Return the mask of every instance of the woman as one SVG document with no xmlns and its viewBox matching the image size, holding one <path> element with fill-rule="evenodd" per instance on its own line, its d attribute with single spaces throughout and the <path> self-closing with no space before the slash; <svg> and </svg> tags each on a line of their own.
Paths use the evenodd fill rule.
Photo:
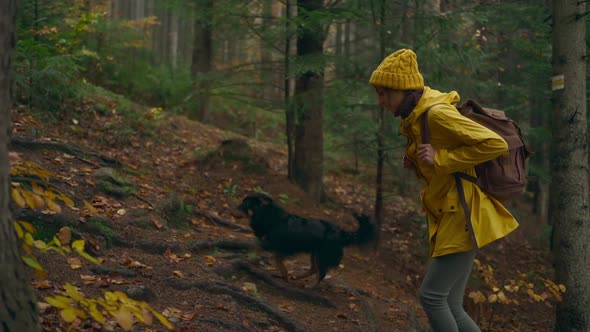
<svg viewBox="0 0 590 332">
<path fill-rule="evenodd" d="M 471 226 L 468 223 L 461 205 L 453 173 L 460 171 L 476 177 L 474 166 L 495 158 L 509 151 L 507 143 L 496 133 L 461 115 L 455 107 L 460 98 L 457 92 L 444 93 L 424 86 L 424 79 L 418 69 L 416 54 L 409 49 L 401 49 L 385 58 L 371 76 L 370 83 L 376 88 L 380 105 L 386 108 L 396 117 L 401 117 L 400 132 L 409 139 L 403 160 L 404 167 L 414 169 L 423 182 L 421 196 L 422 206 L 427 215 L 431 261 L 419 291 L 420 300 L 434 331 L 481 331 L 463 309 L 463 297 L 477 249 L 505 236 L 519 225 L 508 210 L 499 202 L 486 194 L 472 182 L 462 181 L 467 203 L 470 208 Z M 427 110 L 430 144 L 422 144 L 421 139 L 421 117 Z"/>
</svg>

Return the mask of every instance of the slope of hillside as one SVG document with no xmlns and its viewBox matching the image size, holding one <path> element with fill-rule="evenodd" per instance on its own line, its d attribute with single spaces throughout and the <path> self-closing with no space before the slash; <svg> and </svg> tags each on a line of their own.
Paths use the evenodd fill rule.
<svg viewBox="0 0 590 332">
<path fill-rule="evenodd" d="M 342 265 L 315 289 L 305 288 L 306 281 L 283 282 L 278 278 L 269 254 L 257 250 L 246 219 L 235 210 L 243 196 L 254 190 L 262 190 L 274 196 L 289 211 L 330 220 L 352 231 L 356 226 L 351 211 L 372 211 L 372 184 L 349 175 L 330 175 L 325 178 L 330 201 L 317 207 L 298 188 L 287 181 L 285 173 L 286 154 L 282 148 L 224 131 L 178 116 L 163 116 L 157 111 L 136 106 L 132 117 L 119 109 L 116 102 L 106 99 L 89 101 L 85 107 L 58 122 L 38 120 L 23 107 L 13 111 L 13 150 L 19 153 L 21 166 L 28 167 L 34 163 L 52 174 L 42 182 L 32 174 L 14 180 L 24 185 L 36 181 L 63 193 L 74 201 L 74 208 L 62 205 L 61 212 L 15 208 L 15 218 L 35 223 L 39 238 L 49 238 L 62 227 L 70 227 L 75 239 L 85 239 L 88 251 L 103 262 L 99 265 L 54 253 L 38 254 L 39 260 L 48 273 L 41 280 L 30 277 L 40 299 L 57 293 L 67 281 L 76 286 L 88 297 L 102 296 L 103 292 L 118 290 L 146 302 L 171 320 L 179 331 L 426 331 L 427 323 L 415 297 L 426 263 L 426 226 L 411 197 L 392 197 L 387 201 L 380 249 L 377 255 L 369 249 L 347 248 Z M 467 297 L 468 308 L 486 331 L 552 331 L 552 304 L 523 300 L 517 304 L 475 304 Z M 546 254 L 531 246 L 522 232 L 481 252 L 480 260 L 495 267 L 497 280 L 517 278 L 517 271 L 527 274 L 550 273 Z M 65 327 L 56 309 L 43 307 L 41 315 L 45 330 Z M 113 320 L 101 327 L 90 319 L 73 323 L 76 331 L 119 329 Z M 302 256 L 289 261 L 288 268 L 299 273 L 307 268 L 309 258 Z M 469 290 L 485 289 L 484 284 L 475 272 Z M 136 330 L 157 331 L 166 329 L 155 321 L 152 326 L 137 325 Z"/>
</svg>

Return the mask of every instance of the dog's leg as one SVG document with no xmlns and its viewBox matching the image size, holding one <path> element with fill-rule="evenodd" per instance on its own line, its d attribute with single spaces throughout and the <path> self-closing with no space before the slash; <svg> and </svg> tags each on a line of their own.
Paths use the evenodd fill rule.
<svg viewBox="0 0 590 332">
<path fill-rule="evenodd" d="M 297 276 L 294 276 L 293 279 L 301 279 L 312 275 L 316 273 L 317 273 L 317 257 L 313 252 L 310 256 L 310 265 L 309 270 L 302 274 Z"/>
<path fill-rule="evenodd" d="M 325 277 L 327 273 L 327 268 L 322 265 L 320 265 L 318 269 L 318 272 L 314 281 L 314 283 L 308 288 L 315 288 Z M 318 263 L 321 264 L 321 262 Z"/>
<path fill-rule="evenodd" d="M 282 278 L 287 282 L 288 282 L 289 276 L 288 272 L 283 262 L 284 259 L 285 258 L 279 255 L 275 255 L 275 265 L 281 274 Z"/>
</svg>

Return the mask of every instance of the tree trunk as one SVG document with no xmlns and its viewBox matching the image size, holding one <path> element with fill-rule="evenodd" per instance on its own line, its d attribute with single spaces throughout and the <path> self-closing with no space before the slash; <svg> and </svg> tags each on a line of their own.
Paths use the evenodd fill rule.
<svg viewBox="0 0 590 332">
<path fill-rule="evenodd" d="M 324 201 L 323 174 L 323 87 L 323 70 L 315 71 L 309 70 L 297 78 L 295 92 L 296 116 L 294 162 L 293 172 L 295 182 L 316 202 Z M 297 53 L 298 57 L 312 56 L 314 62 L 323 52 L 323 28 L 316 18 L 310 17 L 303 17 L 304 25 L 299 26 L 300 32 L 297 39 Z M 313 0 L 299 0 L 298 5 L 298 16 L 309 16 L 322 9 L 323 5 L 321 1 Z"/>
<path fill-rule="evenodd" d="M 210 78 L 207 77 L 212 67 L 212 40 L 211 17 L 213 9 L 213 4 L 212 0 L 207 0 L 202 3 L 198 2 L 196 9 L 196 17 L 194 23 L 194 45 L 191 70 L 195 84 L 195 94 L 197 98 L 197 109 L 193 116 L 196 120 L 203 121 L 207 121 L 209 114 L 210 91 L 211 89 Z"/>
<path fill-rule="evenodd" d="M 0 322 L 1 331 L 16 332 L 39 331 L 36 301 L 34 293 L 30 287 L 23 266 L 9 206 L 10 200 L 10 186 L 8 152 L 11 97 L 11 89 L 12 83 L 10 70 L 12 52 L 15 45 L 15 28 L 16 0 L 0 0 L 0 49 Z"/>
<path fill-rule="evenodd" d="M 552 172 L 550 206 L 550 218 L 554 228 L 553 236 L 554 264 L 558 282 L 565 284 L 567 288 L 563 301 L 557 305 L 555 331 L 590 331 L 590 260 L 590 235 L 588 155 L 587 131 L 586 70 L 586 17 L 578 14 L 586 12 L 586 2 L 574 0 L 553 0 L 553 74 L 564 76 L 564 88 L 558 88 L 553 80 L 554 97 L 553 124 L 553 146 L 551 166 Z"/>
<path fill-rule="evenodd" d="M 260 81 L 263 86 L 258 92 L 258 99 L 264 102 L 264 104 L 268 103 L 272 105 L 274 102 L 274 92 L 275 90 L 273 84 L 275 69 L 273 61 L 272 53 L 265 38 L 260 38 L 260 52 L 261 62 L 259 74 L 260 76 Z M 263 31 L 267 31 L 272 28 L 273 15 L 272 8 L 272 0 L 263 0 L 262 17 L 262 27 Z"/>
<path fill-rule="evenodd" d="M 383 107 L 379 107 L 378 119 L 377 146 L 377 167 L 376 172 L 375 195 L 374 217 L 376 224 L 376 238 L 374 242 L 374 249 L 378 250 L 380 242 L 380 229 L 384 219 L 383 206 L 383 178 L 385 158 L 385 144 L 384 140 L 386 136 L 385 117 L 385 111 Z M 379 32 L 380 56 L 380 60 L 386 57 L 386 37 L 387 35 L 386 28 L 383 23 L 385 20 L 385 0 L 380 0 L 378 4 L 379 25 L 377 28 Z M 377 13 L 373 13 L 373 16 L 376 17 Z"/>
<path fill-rule="evenodd" d="M 291 76 L 290 71 L 291 71 L 290 66 L 294 45 L 294 37 L 291 31 L 291 27 L 290 22 L 293 15 L 293 9 L 292 0 L 286 0 L 286 4 L 285 17 L 286 31 L 284 65 L 285 76 L 284 79 L 284 97 L 286 121 L 286 134 L 288 153 L 288 161 L 287 165 L 288 169 L 288 178 L 291 182 L 295 182 L 294 171 L 294 157 L 295 125 L 295 112 L 292 98 L 294 87 L 294 80 Z"/>
</svg>

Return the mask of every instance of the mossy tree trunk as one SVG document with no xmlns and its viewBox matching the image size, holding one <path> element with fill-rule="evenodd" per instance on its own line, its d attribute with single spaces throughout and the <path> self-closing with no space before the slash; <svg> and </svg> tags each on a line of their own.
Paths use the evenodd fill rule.
<svg viewBox="0 0 590 332">
<path fill-rule="evenodd" d="M 552 175 L 550 195 L 550 220 L 554 226 L 553 247 L 555 255 L 555 266 L 558 282 L 565 284 L 567 291 L 562 302 L 557 305 L 555 331 L 590 331 L 590 246 L 589 181 L 586 86 L 587 61 L 586 44 L 586 2 L 575 0 L 553 0 L 553 70 L 555 77 L 563 74 L 564 86 L 556 89 L 556 82 L 554 78 L 554 103 L 552 132 L 553 136 L 553 144 L 551 165 Z"/>
<path fill-rule="evenodd" d="M 9 205 L 10 201 L 10 187 L 8 150 L 10 122 L 11 90 L 12 83 L 10 70 L 12 54 L 15 44 L 15 28 L 16 0 L 0 0 L 0 59 L 0 195 L 0 331 L 18 332 L 39 331 L 36 304 L 34 293 L 29 285 L 20 256 L 18 240 L 16 236 Z"/>
<path fill-rule="evenodd" d="M 316 203 L 324 200 L 325 196 L 323 184 L 323 93 L 324 87 L 323 70 L 314 69 L 321 67 L 321 64 L 315 64 L 313 70 L 309 69 L 296 78 L 295 97 L 296 113 L 293 179 Z M 315 0 L 299 0 L 298 5 L 298 15 L 304 23 L 300 25 L 297 41 L 297 56 L 306 59 L 302 61 L 319 61 L 323 52 L 324 30 L 322 25 L 314 15 L 323 8 L 322 2 Z"/>
</svg>

